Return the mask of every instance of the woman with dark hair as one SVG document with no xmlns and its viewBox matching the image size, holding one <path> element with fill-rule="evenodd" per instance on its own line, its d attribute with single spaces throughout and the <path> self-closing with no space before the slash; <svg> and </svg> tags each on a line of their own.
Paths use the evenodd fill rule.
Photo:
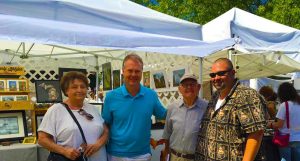
<svg viewBox="0 0 300 161">
<path fill-rule="evenodd" d="M 270 116 L 270 119 L 275 119 L 276 113 L 276 103 L 277 95 L 270 86 L 264 86 L 260 88 L 259 92 L 264 98 L 266 102 L 267 107 L 267 111 Z"/>
<path fill-rule="evenodd" d="M 280 85 L 278 89 L 278 96 L 281 103 L 278 109 L 277 116 L 276 114 L 277 122 L 270 122 L 268 123 L 268 127 L 276 129 L 279 129 L 280 133 L 285 134 L 290 134 L 289 146 L 287 147 L 279 148 L 280 155 L 281 159 L 281 161 L 300 161 L 300 97 L 297 92 L 296 90 L 291 83 L 285 82 Z M 288 104 L 289 114 L 289 123 L 290 127 L 289 129 L 287 128 L 286 119 L 286 109 L 285 102 L 289 103 Z"/>
<path fill-rule="evenodd" d="M 64 102 L 64 104 L 58 103 L 50 107 L 47 111 L 38 130 L 38 143 L 53 153 L 71 160 L 78 160 L 82 154 L 87 157 L 89 161 L 106 161 L 107 159 L 105 145 L 108 139 L 108 129 L 104 123 L 104 121 L 96 107 L 84 101 L 87 94 L 88 84 L 88 79 L 83 73 L 77 72 L 69 72 L 63 76 L 60 83 L 63 94 L 68 97 Z M 85 144 L 78 126 L 66 108 L 69 108 L 82 128 L 87 144 Z"/>
</svg>

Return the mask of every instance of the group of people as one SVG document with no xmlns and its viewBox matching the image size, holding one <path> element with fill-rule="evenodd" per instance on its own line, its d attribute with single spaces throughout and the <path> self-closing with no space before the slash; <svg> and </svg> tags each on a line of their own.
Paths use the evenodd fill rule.
<svg viewBox="0 0 300 161">
<path fill-rule="evenodd" d="M 84 74 L 76 72 L 70 72 L 63 76 L 61 83 L 61 90 L 69 98 L 63 102 L 68 106 L 78 121 L 86 138 L 85 142 L 80 131 L 75 122 L 63 104 L 54 104 L 47 112 L 38 130 L 39 144 L 51 151 L 71 160 L 77 160 L 82 155 L 87 156 L 89 161 L 151 161 L 150 144 L 152 115 L 160 119 L 166 119 L 162 140 L 156 143 L 165 143 L 164 153 L 168 154 L 170 161 L 250 161 L 264 159 L 260 153 L 260 147 L 266 127 L 279 129 L 284 133 L 291 133 L 290 146 L 280 149 L 281 160 L 300 160 L 300 117 L 296 117 L 300 110 L 300 98 L 293 86 L 288 83 L 283 83 L 279 88 L 278 96 L 281 102 L 288 102 L 290 106 L 290 131 L 285 128 L 285 104 L 280 105 L 276 116 L 277 122 L 271 121 L 275 116 L 275 106 L 266 107 L 267 98 L 253 89 L 243 86 L 236 77 L 236 72 L 230 60 L 226 58 L 217 59 L 212 65 L 210 75 L 212 85 L 217 89 L 208 103 L 197 96 L 202 86 L 194 74 L 188 73 L 181 77 L 178 89 L 184 99 L 172 103 L 166 110 L 161 103 L 155 91 L 140 85 L 143 69 L 143 61 L 137 54 L 129 54 L 124 58 L 122 67 L 124 79 L 124 85 L 107 93 L 104 102 L 102 117 L 95 107 L 83 101 L 87 93 L 88 81 Z M 270 112 L 272 117 L 267 117 Z"/>
</svg>

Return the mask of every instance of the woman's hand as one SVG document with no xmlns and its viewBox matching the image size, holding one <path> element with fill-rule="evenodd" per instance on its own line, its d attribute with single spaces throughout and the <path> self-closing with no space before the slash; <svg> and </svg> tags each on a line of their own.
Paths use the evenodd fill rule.
<svg viewBox="0 0 300 161">
<path fill-rule="evenodd" d="M 64 156 L 72 160 L 74 160 L 79 157 L 81 153 L 80 152 L 80 151 L 73 148 L 67 147 L 65 147 L 64 152 Z"/>
<path fill-rule="evenodd" d="M 84 154 L 84 155 L 88 157 L 92 155 L 96 152 L 101 148 L 101 145 L 99 144 L 88 144 L 85 149 Z"/>
</svg>

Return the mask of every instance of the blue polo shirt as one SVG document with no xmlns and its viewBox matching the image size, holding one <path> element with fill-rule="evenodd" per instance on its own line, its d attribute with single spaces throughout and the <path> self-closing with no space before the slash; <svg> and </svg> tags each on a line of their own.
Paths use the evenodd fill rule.
<svg viewBox="0 0 300 161">
<path fill-rule="evenodd" d="M 102 116 L 110 128 L 110 136 L 109 141 L 107 145 L 107 152 L 113 156 L 124 157 L 132 157 L 145 154 L 150 153 L 150 135 L 152 121 L 151 120 L 151 116 L 154 115 L 158 118 L 163 119 L 166 117 L 166 109 L 162 105 L 159 100 L 157 94 L 152 90 L 141 85 L 139 93 L 134 97 L 129 94 L 124 84 L 123 86 L 107 93 L 104 103 L 103 111 Z"/>
</svg>

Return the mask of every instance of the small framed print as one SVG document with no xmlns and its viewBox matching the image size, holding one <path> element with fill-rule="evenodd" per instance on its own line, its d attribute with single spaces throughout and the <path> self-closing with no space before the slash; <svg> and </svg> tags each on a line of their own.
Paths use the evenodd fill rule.
<svg viewBox="0 0 300 161">
<path fill-rule="evenodd" d="M 119 87 L 120 87 L 121 83 L 120 85 L 121 80 L 120 75 L 120 70 L 113 70 L 113 89 L 115 89 Z"/>
<path fill-rule="evenodd" d="M 27 128 L 25 115 L 25 111 L 0 111 L 0 141 L 17 140 L 23 139 L 23 138 L 27 136 Z"/>
<path fill-rule="evenodd" d="M 28 95 L 16 95 L 15 97 L 17 98 L 14 100 L 19 101 L 28 101 Z"/>
<path fill-rule="evenodd" d="M 166 75 L 166 72 L 164 70 L 161 70 L 157 71 L 153 71 L 152 73 L 153 83 L 155 87 L 155 89 L 167 88 L 168 87 L 168 83 Z"/>
<path fill-rule="evenodd" d="M 37 101 L 37 103 L 55 103 L 62 102 L 62 95 L 60 86 L 59 81 L 60 80 L 36 80 L 35 82 Z"/>
<path fill-rule="evenodd" d="M 3 95 L 1 99 L 1 101 L 15 101 L 15 96 L 7 95 Z"/>
<path fill-rule="evenodd" d="M 0 78 L 0 91 L 5 91 L 6 89 L 6 81 L 5 80 L 1 80 Z"/>
<path fill-rule="evenodd" d="M 143 86 L 150 88 L 150 71 L 144 71 L 143 74 Z"/>
<path fill-rule="evenodd" d="M 109 61 L 108 63 L 102 64 L 103 82 L 103 90 L 111 90 L 112 88 L 112 79 L 111 64 Z"/>
<path fill-rule="evenodd" d="M 18 80 L 18 83 L 17 86 L 18 84 L 17 88 L 18 86 L 18 91 L 26 91 L 27 89 L 27 81 L 25 80 Z"/>
<path fill-rule="evenodd" d="M 35 144 L 36 142 L 36 137 L 31 136 L 29 137 L 25 137 L 23 140 L 22 144 Z"/>
<path fill-rule="evenodd" d="M 10 92 L 11 91 L 17 91 L 17 80 L 7 80 L 7 86 Z"/>
<path fill-rule="evenodd" d="M 172 87 L 177 87 L 179 86 L 181 77 L 185 74 L 186 70 L 186 68 L 176 68 L 178 69 L 174 69 L 171 74 L 172 76 L 171 83 Z"/>
</svg>

